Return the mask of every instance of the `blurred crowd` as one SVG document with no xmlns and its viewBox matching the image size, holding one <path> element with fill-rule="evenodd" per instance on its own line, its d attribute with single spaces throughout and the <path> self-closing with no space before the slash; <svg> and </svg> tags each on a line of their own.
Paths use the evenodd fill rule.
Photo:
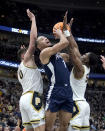
<svg viewBox="0 0 105 131">
<path fill-rule="evenodd" d="M 58 11 L 57 6 L 53 10 L 41 8 L 41 4 L 40 6 L 29 3 L 31 4 L 29 4 L 10 1 L 8 0 L 4 2 L 5 1 L 1 0 L 0 3 L 0 25 L 8 26 L 10 27 L 12 26 L 18 28 L 26 29 L 30 29 L 30 26 L 28 18 L 26 15 L 26 9 L 28 8 L 32 9 L 31 10 L 36 16 L 37 23 L 38 27 L 38 31 L 41 33 L 45 33 L 50 34 L 52 33 L 52 29 L 55 23 L 62 21 L 65 11 L 66 10 L 68 10 L 68 8 L 63 10 L 63 7 L 60 11 L 60 7 Z M 94 10 L 86 9 L 82 10 L 78 9 L 75 10 L 71 8 L 69 8 L 68 20 L 69 19 L 72 17 L 74 17 L 73 31 L 74 35 L 85 37 L 92 37 L 97 38 L 97 37 L 101 38 L 105 38 L 104 34 L 105 32 L 104 20 L 105 16 L 104 11 L 100 10 Z M 92 2 L 94 3 L 93 6 L 95 5 L 94 1 L 92 1 L 88 2 L 89 0 L 86 2 L 82 1 L 70 1 L 70 5 L 74 4 L 75 7 L 75 3 L 75 2 L 78 3 L 78 5 L 85 3 L 87 8 L 89 3 L 92 4 Z M 100 7 L 104 5 L 104 3 L 100 2 L 99 1 L 97 6 L 99 6 Z M 58 5 L 62 3 L 62 2 L 58 4 Z M 101 6 L 100 5 L 101 3 Z"/>
<path fill-rule="evenodd" d="M 14 127 L 17 125 L 17 121 L 20 116 L 19 105 L 19 101 L 22 91 L 20 85 L 19 87 L 19 83 L 15 82 L 11 82 L 11 81 L 6 80 L 4 81 L 0 81 L 0 125 L 4 127 L 4 129 L 7 128 L 11 128 L 11 130 L 15 128 Z M 5 130 L 8 131 L 10 130 Z"/>
<path fill-rule="evenodd" d="M 2 126 L 4 129 L 4 131 L 13 131 L 17 125 L 18 118 L 19 119 L 21 119 L 21 115 L 19 109 L 19 100 L 22 93 L 22 90 L 20 85 L 17 81 L 13 80 L 11 81 L 7 79 L 3 80 L 4 79 L 0 80 L 0 131 L 2 131 Z M 91 110 L 90 123 L 91 127 L 91 131 L 103 131 L 105 130 L 105 89 L 105 85 L 103 89 L 104 89 L 103 91 L 101 90 L 100 92 L 101 87 L 99 88 L 94 84 L 89 84 L 87 88 L 86 97 L 86 98 L 90 105 Z M 43 99 L 45 104 L 45 96 L 47 89 L 48 82 L 46 77 L 43 73 L 42 77 L 44 82 L 44 94 Z M 57 119 L 55 124 L 54 128 L 58 128 L 59 126 L 59 119 Z"/>
<path fill-rule="evenodd" d="M 91 118 L 90 116 L 90 121 L 91 129 L 95 131 L 99 131 L 103 130 L 101 131 L 105 130 L 105 99 L 104 95 L 105 97 L 105 92 L 101 91 L 103 92 L 97 91 L 95 91 L 95 92 L 91 90 L 92 91 L 88 91 L 86 94 L 87 101 L 89 102 L 91 115 L 90 114 Z"/>
</svg>

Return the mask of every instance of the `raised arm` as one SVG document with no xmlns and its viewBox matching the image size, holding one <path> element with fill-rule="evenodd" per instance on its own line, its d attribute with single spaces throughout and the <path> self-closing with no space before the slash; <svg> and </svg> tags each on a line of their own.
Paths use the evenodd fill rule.
<svg viewBox="0 0 105 131">
<path fill-rule="evenodd" d="M 26 53 L 24 57 L 24 61 L 27 62 L 29 59 L 30 61 L 30 59 L 34 53 L 35 49 L 35 42 L 37 38 L 37 33 L 36 20 L 34 15 L 28 8 L 27 10 L 27 14 L 30 19 L 30 21 L 32 21 L 31 27 L 30 38 L 29 46 Z"/>
<path fill-rule="evenodd" d="M 74 46 L 73 49 L 71 46 L 69 50 L 70 51 L 69 54 L 71 59 L 74 66 L 74 74 L 76 78 L 82 78 L 84 73 L 84 68 L 81 60 L 81 56 L 78 48 Z M 69 43 L 70 41 L 72 44 L 72 40 L 71 42 L 72 38 L 71 36 Z M 73 39 L 73 41 L 74 41 L 74 40 Z"/>
<path fill-rule="evenodd" d="M 77 44 L 71 32 L 71 29 L 70 31 L 70 35 L 68 36 L 66 36 L 68 40 L 69 41 L 69 45 L 70 49 L 77 48 L 78 50 L 78 57 L 82 56 L 81 55 L 79 51 L 79 49 Z M 66 35 L 65 32 L 68 31 L 67 28 L 66 24 L 67 25 L 67 13 L 69 12 L 66 12 L 64 18 L 63 23 L 64 27 L 63 25 L 63 31 L 65 35 Z M 70 24 L 69 22 L 68 25 L 70 26 L 70 30 L 74 19 L 73 18 L 70 20 Z"/>
<path fill-rule="evenodd" d="M 41 51 L 40 55 L 40 59 L 42 63 L 42 64 L 46 64 L 50 61 L 49 60 L 50 57 L 58 52 L 59 52 L 63 49 L 67 47 L 69 43 L 67 39 L 64 35 L 60 29 L 58 29 L 56 30 L 55 28 L 54 33 L 56 35 L 58 35 L 56 36 L 60 38 L 60 41 L 52 47 L 45 48 L 45 49 Z"/>
<path fill-rule="evenodd" d="M 69 52 L 68 52 L 70 56 L 70 57 L 72 60 L 72 62 L 74 66 L 74 74 L 76 78 L 81 78 L 82 77 L 84 73 L 84 69 L 81 59 L 81 54 L 80 54 L 78 46 L 70 30 L 70 36 L 67 36 L 67 38 L 69 42 Z M 67 13 L 66 11 L 64 18 L 63 25 L 64 23 L 64 27 L 63 31 L 64 29 L 64 33 L 66 36 L 65 31 L 66 30 L 67 31 L 66 25 L 67 23 Z M 74 22 L 73 21 L 73 19 L 71 19 L 70 23 Z"/>
</svg>

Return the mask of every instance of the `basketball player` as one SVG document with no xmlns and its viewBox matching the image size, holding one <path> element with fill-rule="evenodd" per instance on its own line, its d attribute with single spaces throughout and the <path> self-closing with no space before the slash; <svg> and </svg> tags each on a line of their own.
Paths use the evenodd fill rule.
<svg viewBox="0 0 105 131">
<path fill-rule="evenodd" d="M 70 120 L 70 124 L 68 130 L 69 131 L 89 131 L 89 121 L 90 111 L 90 107 L 86 100 L 84 95 L 85 95 L 86 88 L 90 71 L 90 67 L 93 66 L 95 66 L 97 63 L 98 58 L 97 57 L 94 53 L 91 52 L 84 54 L 82 57 L 79 51 L 78 45 L 77 44 L 72 35 L 71 33 L 71 37 L 68 37 L 70 50 L 69 55 L 70 53 L 70 59 L 71 57 L 74 66 L 71 72 L 70 77 L 70 82 L 73 92 L 74 107 L 73 112 L 72 119 Z M 64 25 L 66 25 L 67 21 L 67 14 L 66 12 L 64 19 Z M 65 26 L 64 26 L 65 28 L 67 27 Z M 66 30 L 67 32 L 67 29 Z"/>
<path fill-rule="evenodd" d="M 22 121 L 24 126 L 26 130 L 27 131 L 45 131 L 45 123 L 44 119 L 45 115 L 43 106 L 42 104 L 41 95 L 43 92 L 43 84 L 40 72 L 39 72 L 34 60 L 35 43 L 37 36 L 37 30 L 35 17 L 33 13 L 28 9 L 27 10 L 27 14 L 30 19 L 32 22 L 30 36 L 30 41 L 28 49 L 26 51 L 26 48 L 22 47 L 18 52 L 18 54 L 21 60 L 21 63 L 18 69 L 18 79 L 22 86 L 23 90 L 22 97 L 21 95 L 20 102 L 20 109 L 22 117 Z"/>
<path fill-rule="evenodd" d="M 103 65 L 104 71 L 105 69 L 105 57 L 101 55 L 102 67 Z"/>
<path fill-rule="evenodd" d="M 46 106 L 46 131 L 52 131 L 52 128 L 56 119 L 56 115 L 58 111 L 60 115 L 60 131 L 67 131 L 69 121 L 72 115 L 73 108 L 72 91 L 70 86 L 69 77 L 69 72 L 64 61 L 58 52 L 59 52 L 63 49 L 68 46 L 68 41 L 64 35 L 61 30 L 57 29 L 58 30 L 54 29 L 54 35 L 58 36 L 56 37 L 61 39 L 60 40 L 57 44 L 56 44 L 52 46 L 52 45 L 48 39 L 46 37 L 42 36 L 38 37 L 37 42 L 37 48 L 41 51 L 40 56 L 41 63 L 45 66 L 44 67 L 45 71 L 49 79 L 50 84 L 49 85 L 49 89 L 47 97 Z"/>
</svg>

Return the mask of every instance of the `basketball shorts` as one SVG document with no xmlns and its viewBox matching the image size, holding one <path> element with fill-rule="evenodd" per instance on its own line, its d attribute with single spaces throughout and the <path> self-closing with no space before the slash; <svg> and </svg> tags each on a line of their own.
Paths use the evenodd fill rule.
<svg viewBox="0 0 105 131">
<path fill-rule="evenodd" d="M 57 112 L 61 110 L 65 110 L 64 111 L 72 113 L 73 111 L 73 102 L 72 95 L 72 91 L 70 87 L 56 87 L 50 86 L 50 88 L 47 95 L 46 106 L 45 110 L 48 111 L 46 110 L 50 110 L 52 112 Z"/>
<path fill-rule="evenodd" d="M 45 119 L 44 121 L 45 115 L 45 113 L 43 105 L 40 94 L 36 92 L 30 91 L 28 92 L 27 92 L 23 95 L 22 95 L 20 99 L 20 103 L 19 104 L 22 117 L 22 122 L 24 127 L 29 126 L 31 127 L 32 125 L 33 129 L 35 127 L 39 127 L 37 126 L 45 124 Z M 33 126 L 34 124 L 34 127 Z"/>
<path fill-rule="evenodd" d="M 70 131 L 70 126 L 75 129 L 79 130 L 83 130 L 81 129 L 86 130 L 87 129 L 88 131 L 90 127 L 89 124 L 90 126 L 89 122 L 90 112 L 90 107 L 88 103 L 84 100 L 85 101 L 80 100 L 82 101 L 76 101 L 74 102 L 73 113 L 71 121 L 70 119 L 70 124 L 68 130 L 69 131 Z"/>
</svg>

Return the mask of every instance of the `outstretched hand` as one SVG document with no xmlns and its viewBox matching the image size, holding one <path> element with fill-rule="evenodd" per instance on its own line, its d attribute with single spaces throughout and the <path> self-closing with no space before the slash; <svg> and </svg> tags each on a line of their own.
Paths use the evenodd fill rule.
<svg viewBox="0 0 105 131">
<path fill-rule="evenodd" d="M 71 18 L 70 22 L 68 24 L 70 28 L 71 29 L 74 19 L 75 18 Z"/>
<path fill-rule="evenodd" d="M 101 55 L 101 59 L 103 68 L 105 69 L 105 57 Z"/>
<path fill-rule="evenodd" d="M 31 20 L 35 18 L 35 16 L 28 8 L 27 10 L 27 14 L 30 19 L 30 21 L 33 21 Z"/>
<path fill-rule="evenodd" d="M 64 16 L 63 23 L 63 31 L 67 30 L 67 16 L 68 12 L 67 10 Z"/>
<path fill-rule="evenodd" d="M 67 30 L 67 24 L 70 28 L 71 29 L 74 19 L 75 18 L 71 18 L 70 22 L 68 24 L 67 21 L 67 16 L 68 12 L 67 10 L 64 16 L 63 23 L 63 31 Z"/>
</svg>

